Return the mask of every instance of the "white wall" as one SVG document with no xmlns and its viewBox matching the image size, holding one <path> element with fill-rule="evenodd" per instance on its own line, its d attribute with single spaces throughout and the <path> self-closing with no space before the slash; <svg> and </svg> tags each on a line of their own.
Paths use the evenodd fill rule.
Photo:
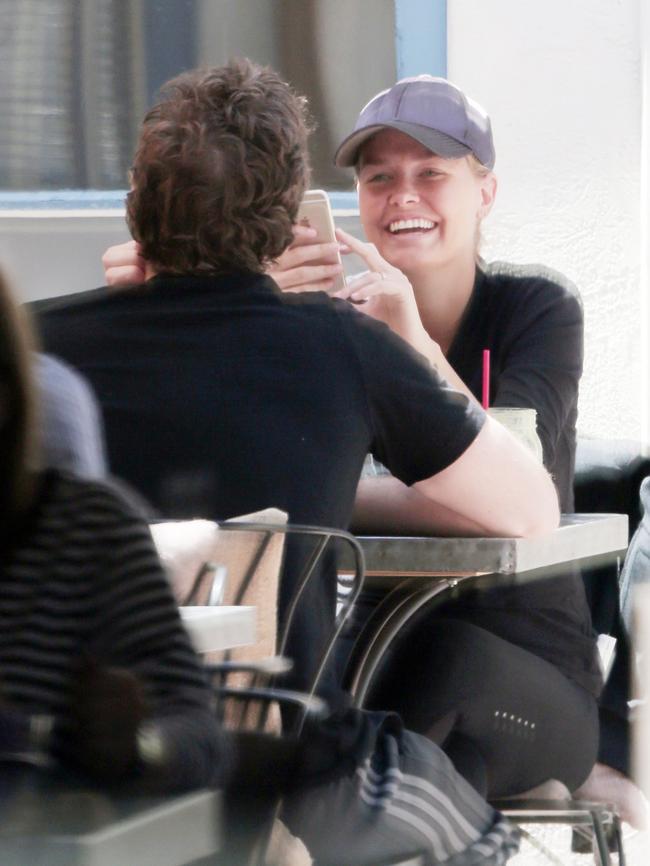
<svg viewBox="0 0 650 866">
<path fill-rule="evenodd" d="M 542 262 L 563 272 L 577 284 L 584 300 L 586 323 L 586 360 L 581 392 L 579 431 L 595 435 L 647 438 L 647 329 L 643 323 L 641 233 L 641 67 L 640 0 L 448 0 L 448 77 L 484 105 L 493 120 L 500 192 L 493 212 L 485 227 L 485 256 L 521 262 Z"/>
<path fill-rule="evenodd" d="M 74 212 L 69 210 L 19 212 L 0 209 L 0 268 L 7 274 L 16 293 L 23 302 L 84 291 L 104 285 L 104 274 L 100 258 L 107 247 L 130 239 L 122 209 Z M 358 218 L 353 210 L 334 210 L 336 224 L 360 237 L 362 233 Z M 349 273 L 360 270 L 360 261 L 351 255 L 347 263 Z"/>
<path fill-rule="evenodd" d="M 7 273 L 18 296 L 25 301 L 68 294 L 90 289 L 104 284 L 101 254 L 110 245 L 130 239 L 122 210 L 93 212 L 56 211 L 52 212 L 22 212 L 0 210 L 0 262 L 3 270 Z"/>
</svg>

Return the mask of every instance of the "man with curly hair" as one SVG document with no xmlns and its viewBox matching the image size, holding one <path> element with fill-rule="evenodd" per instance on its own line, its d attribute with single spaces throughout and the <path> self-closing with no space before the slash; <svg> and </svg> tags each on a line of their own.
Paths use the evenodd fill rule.
<svg viewBox="0 0 650 866">
<path fill-rule="evenodd" d="M 549 529 L 557 519 L 557 498 L 546 474 L 468 399 L 448 387 L 422 359 L 389 330 L 348 304 L 321 294 L 282 294 L 265 271 L 290 243 L 298 206 L 309 180 L 308 141 L 310 126 L 305 102 L 274 71 L 241 59 L 221 67 L 194 70 L 171 80 L 144 119 L 132 168 L 132 186 L 127 198 L 127 222 L 146 264 L 145 282 L 120 293 L 101 289 L 49 302 L 39 318 L 45 347 L 82 371 L 93 386 L 103 411 L 110 470 L 133 485 L 164 516 L 222 519 L 274 505 L 288 512 L 291 522 L 347 528 L 365 453 L 372 452 L 397 476 L 426 496 L 413 499 L 447 510 L 450 528 L 472 533 L 517 535 Z M 313 668 L 322 635 L 329 631 L 334 609 L 334 587 L 315 583 L 289 645 L 303 685 Z M 499 478 L 498 486 L 482 477 L 487 465 Z M 281 615 L 293 588 L 284 585 L 280 603 Z"/>
<path fill-rule="evenodd" d="M 221 519 L 275 505 L 288 512 L 290 522 L 347 528 L 364 457 L 370 451 L 407 485 L 409 518 L 430 526 L 431 511 L 451 531 L 475 534 L 527 535 L 551 530 L 559 520 L 556 493 L 544 469 L 479 407 L 442 380 L 428 362 L 382 324 L 324 293 L 283 294 L 266 271 L 293 240 L 292 226 L 309 179 L 307 106 L 274 71 L 237 59 L 222 67 L 188 72 L 171 81 L 144 120 L 133 166 L 126 218 L 145 265 L 145 281 L 125 292 L 99 290 L 48 304 L 39 317 L 44 345 L 87 375 L 103 408 L 109 463 L 166 517 L 198 516 Z M 485 841 L 498 818 L 457 775 L 432 742 L 404 731 L 395 716 L 347 711 L 328 723 L 309 760 L 310 790 L 287 807 L 289 822 L 300 830 L 320 863 L 339 863 L 368 846 L 368 830 L 384 855 L 393 849 L 425 850 L 433 863 L 476 844 L 485 863 L 502 862 L 509 843 L 498 832 Z M 312 581 L 293 624 L 286 652 L 294 659 L 293 685 L 308 685 L 335 615 L 335 576 L 324 573 Z M 294 591 L 291 568 L 283 574 L 279 604 L 282 619 Z M 335 813 L 340 832 L 336 845 L 323 828 Z M 337 805 L 323 799 L 322 783 L 339 778 L 340 786 L 327 786 Z M 444 790 L 452 813 L 439 814 L 440 791 Z M 332 671 L 326 694 L 337 695 Z M 323 801 L 330 809 L 321 821 Z"/>
</svg>

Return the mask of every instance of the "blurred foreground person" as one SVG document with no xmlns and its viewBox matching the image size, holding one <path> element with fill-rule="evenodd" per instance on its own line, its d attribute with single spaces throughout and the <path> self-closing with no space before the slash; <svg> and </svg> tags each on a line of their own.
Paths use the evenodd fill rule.
<svg viewBox="0 0 650 866">
<path fill-rule="evenodd" d="M 219 783 L 226 777 L 228 750 L 213 721 L 209 690 L 186 634 L 147 527 L 121 495 L 106 485 L 50 469 L 41 471 L 29 332 L 0 274 L 0 514 L 0 552 L 2 641 L 0 647 L 0 748 L 4 754 L 29 751 L 45 753 L 104 783 L 131 783 L 155 791 L 172 791 Z"/>
<path fill-rule="evenodd" d="M 34 356 L 36 385 L 39 397 L 42 459 L 44 466 L 65 470 L 85 478 L 104 478 L 107 472 L 100 410 L 91 388 L 81 375 L 59 359 L 40 353 Z"/>
</svg>

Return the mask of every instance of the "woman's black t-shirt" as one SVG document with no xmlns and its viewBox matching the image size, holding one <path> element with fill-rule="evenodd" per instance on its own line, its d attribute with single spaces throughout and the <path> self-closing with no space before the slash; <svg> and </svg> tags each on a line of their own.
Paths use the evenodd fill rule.
<svg viewBox="0 0 650 866">
<path fill-rule="evenodd" d="M 544 464 L 554 479 L 563 513 L 572 512 L 578 390 L 583 360 L 583 312 L 577 289 L 561 275 L 543 266 L 494 263 L 478 268 L 473 293 L 446 359 L 476 396 L 481 399 L 483 349 L 490 349 L 492 406 L 531 407 L 537 411 L 537 431 L 543 446 Z M 548 660 L 595 695 L 602 686 L 590 618 L 581 577 L 575 567 L 559 576 L 520 586 L 473 594 L 449 608 L 448 614 L 462 617 Z"/>
</svg>

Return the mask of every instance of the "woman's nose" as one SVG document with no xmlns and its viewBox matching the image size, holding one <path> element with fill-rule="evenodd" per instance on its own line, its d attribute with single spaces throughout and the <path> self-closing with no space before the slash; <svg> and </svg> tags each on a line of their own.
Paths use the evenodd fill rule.
<svg viewBox="0 0 650 866">
<path fill-rule="evenodd" d="M 419 197 L 415 186 L 407 182 L 401 182 L 392 189 L 389 198 L 390 203 L 398 206 L 402 206 L 408 204 L 419 201 Z"/>
</svg>

